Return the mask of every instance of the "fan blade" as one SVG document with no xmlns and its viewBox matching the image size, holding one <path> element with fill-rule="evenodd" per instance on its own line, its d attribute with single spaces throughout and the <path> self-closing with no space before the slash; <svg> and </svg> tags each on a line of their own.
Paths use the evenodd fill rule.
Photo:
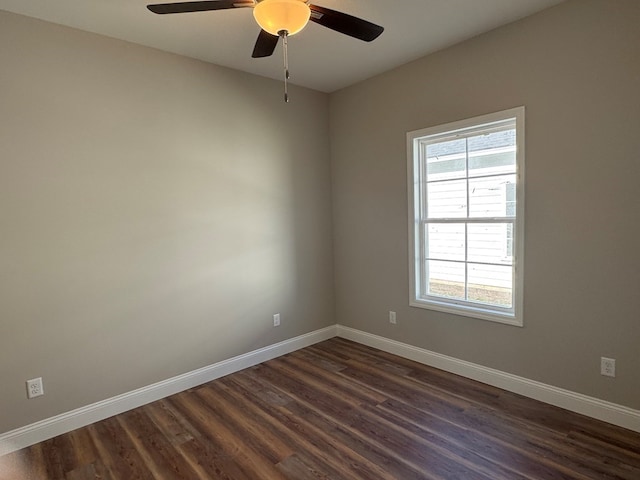
<svg viewBox="0 0 640 480">
<path fill-rule="evenodd" d="M 210 0 L 208 1 L 197 1 L 147 5 L 147 8 L 152 12 L 158 14 L 167 14 L 193 12 L 208 11 L 248 7 L 254 7 L 254 0 Z"/>
<path fill-rule="evenodd" d="M 310 20 L 323 26 L 352 37 L 369 42 L 375 39 L 382 34 L 384 28 L 375 24 L 353 16 L 337 11 L 314 5 L 309 5 L 311 12 Z"/>
<path fill-rule="evenodd" d="M 278 41 L 280 37 L 272 35 L 264 30 L 261 30 L 258 37 L 256 42 L 254 48 L 252 55 L 253 58 L 260 58 L 267 57 L 272 55 L 277 45 Z"/>
</svg>

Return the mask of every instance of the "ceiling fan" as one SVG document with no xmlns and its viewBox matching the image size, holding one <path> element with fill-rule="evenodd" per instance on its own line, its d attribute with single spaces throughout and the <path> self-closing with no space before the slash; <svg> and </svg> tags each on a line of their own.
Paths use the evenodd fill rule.
<svg viewBox="0 0 640 480">
<path fill-rule="evenodd" d="M 289 77 L 287 49 L 288 37 L 301 31 L 310 21 L 338 32 L 368 42 L 373 41 L 385 31 L 382 27 L 362 19 L 334 10 L 310 4 L 308 0 L 206 0 L 146 5 L 150 11 L 157 14 L 167 14 L 221 10 L 240 8 L 253 8 L 254 17 L 261 29 L 254 47 L 252 58 L 259 58 L 271 56 L 276 48 L 279 38 L 283 39 L 285 78 L 285 102 L 288 102 L 287 84 Z"/>
</svg>

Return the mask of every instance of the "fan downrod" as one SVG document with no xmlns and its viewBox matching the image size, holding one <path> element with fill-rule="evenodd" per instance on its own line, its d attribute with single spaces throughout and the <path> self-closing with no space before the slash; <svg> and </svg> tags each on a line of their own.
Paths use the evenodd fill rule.
<svg viewBox="0 0 640 480">
<path fill-rule="evenodd" d="M 286 30 L 282 30 L 278 32 L 279 36 L 283 39 L 283 46 L 284 68 L 284 99 L 285 103 L 289 103 L 288 86 L 288 82 L 290 77 L 288 61 L 288 38 L 289 34 Z"/>
</svg>

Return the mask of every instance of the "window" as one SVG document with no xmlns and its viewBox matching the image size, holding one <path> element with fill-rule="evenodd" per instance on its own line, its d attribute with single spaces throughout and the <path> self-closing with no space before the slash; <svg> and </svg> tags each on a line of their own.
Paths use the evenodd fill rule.
<svg viewBox="0 0 640 480">
<path fill-rule="evenodd" d="M 408 164 L 409 178 L 411 305 L 456 314 L 521 326 L 523 297 L 522 272 L 524 220 L 524 106 L 514 109 L 408 133 Z"/>
</svg>

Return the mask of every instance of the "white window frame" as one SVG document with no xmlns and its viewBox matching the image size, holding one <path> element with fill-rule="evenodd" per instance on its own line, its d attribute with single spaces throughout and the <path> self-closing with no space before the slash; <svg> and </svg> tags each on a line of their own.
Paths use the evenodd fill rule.
<svg viewBox="0 0 640 480">
<path fill-rule="evenodd" d="M 408 172 L 409 231 L 410 306 L 428 309 L 516 326 L 523 326 L 523 300 L 524 219 L 525 205 L 524 190 L 525 140 L 525 109 L 524 106 L 407 133 Z M 509 120 L 515 120 L 516 140 L 516 211 L 513 223 L 513 281 L 512 285 L 513 299 L 512 308 L 508 309 L 485 304 L 423 294 L 422 282 L 426 259 L 420 232 L 424 221 L 423 213 L 426 209 L 426 199 L 423 192 L 422 149 L 425 140 L 444 140 L 448 138 L 465 137 L 474 131 L 483 128 L 490 128 L 493 123 L 497 125 Z M 470 224 L 468 216 L 460 219 L 461 223 Z"/>
</svg>

